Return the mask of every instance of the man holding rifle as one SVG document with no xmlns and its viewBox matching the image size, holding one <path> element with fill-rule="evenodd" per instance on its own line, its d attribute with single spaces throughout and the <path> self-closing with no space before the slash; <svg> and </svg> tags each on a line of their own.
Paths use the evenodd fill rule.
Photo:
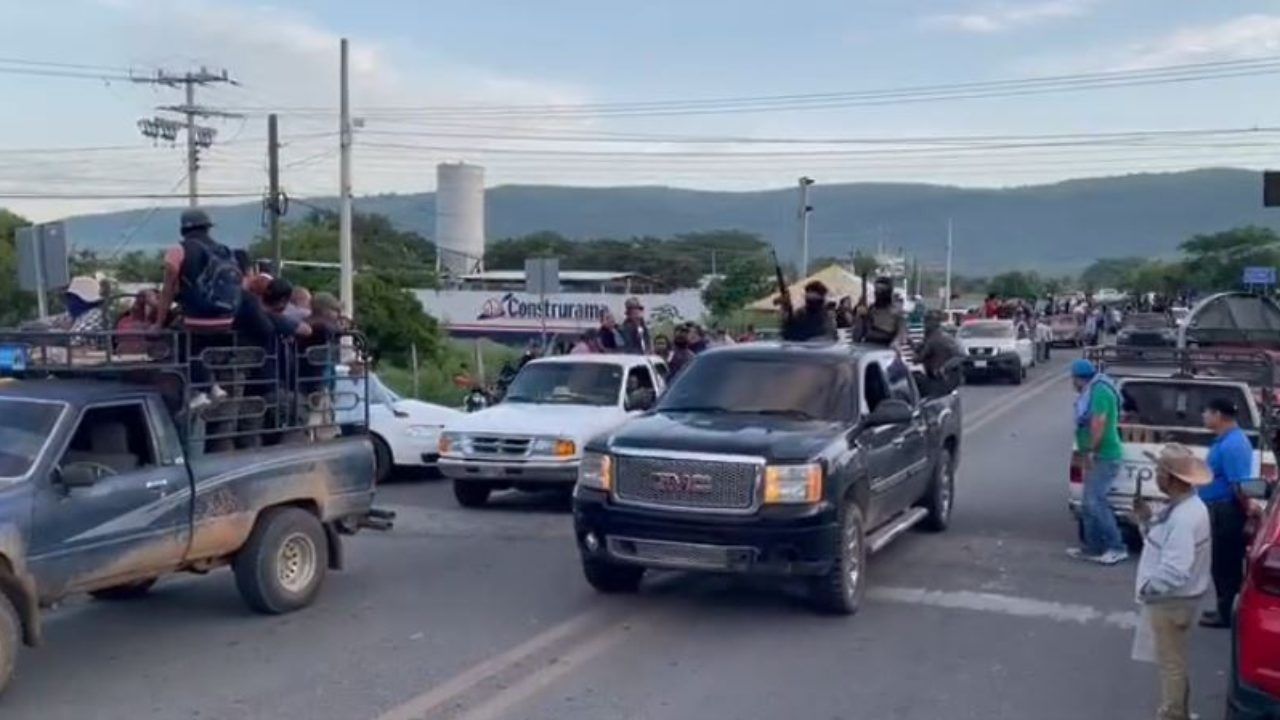
<svg viewBox="0 0 1280 720">
<path fill-rule="evenodd" d="M 827 305 L 828 290 L 824 284 L 816 280 L 809 282 L 805 287 L 805 306 L 798 311 L 793 307 L 789 289 L 775 253 L 773 259 L 779 295 L 777 301 L 781 315 L 781 335 L 783 340 L 791 342 L 802 342 L 821 339 L 835 340 L 836 336 L 835 326 Z"/>
</svg>

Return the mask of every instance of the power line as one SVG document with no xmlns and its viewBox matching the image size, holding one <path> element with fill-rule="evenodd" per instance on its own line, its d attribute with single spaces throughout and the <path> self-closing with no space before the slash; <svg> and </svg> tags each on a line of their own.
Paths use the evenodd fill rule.
<svg viewBox="0 0 1280 720">
<path fill-rule="evenodd" d="M 423 116 L 503 117 L 634 117 L 825 109 L 873 105 L 1012 96 L 1056 92 L 1188 82 L 1278 73 L 1280 69 L 1280 56 L 1178 65 L 1146 69 L 1038 77 L 1020 79 L 912 86 L 862 91 L 692 99 L 544 105 L 368 106 L 360 110 L 364 116 L 408 114 Z M 334 109 L 326 107 L 239 108 L 248 112 L 313 113 L 332 114 Z"/>
</svg>

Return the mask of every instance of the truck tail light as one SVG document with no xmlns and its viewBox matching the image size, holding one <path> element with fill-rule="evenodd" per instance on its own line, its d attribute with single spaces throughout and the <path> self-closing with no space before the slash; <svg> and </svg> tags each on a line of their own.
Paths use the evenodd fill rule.
<svg viewBox="0 0 1280 720">
<path fill-rule="evenodd" d="M 1069 480 L 1071 484 L 1080 485 L 1084 483 L 1084 472 L 1082 460 L 1078 452 L 1073 452 L 1070 463 L 1069 474 Z"/>
<path fill-rule="evenodd" d="M 1260 471 L 1260 477 L 1270 483 L 1276 483 L 1280 475 L 1277 471 L 1277 465 L 1275 464 L 1265 462 L 1261 464 Z"/>
<path fill-rule="evenodd" d="M 1275 596 L 1280 596 L 1280 546 L 1272 545 L 1262 552 L 1254 562 L 1250 570 L 1250 579 L 1261 592 Z"/>
</svg>

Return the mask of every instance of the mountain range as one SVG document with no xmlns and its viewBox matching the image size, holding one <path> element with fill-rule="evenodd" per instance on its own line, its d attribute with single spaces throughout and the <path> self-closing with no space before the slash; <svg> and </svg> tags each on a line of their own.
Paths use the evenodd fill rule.
<svg viewBox="0 0 1280 720">
<path fill-rule="evenodd" d="M 954 266 L 959 273 L 982 274 L 1017 268 L 1057 272 L 1078 270 L 1098 257 L 1175 255 L 1179 243 L 1195 234 L 1252 224 L 1280 229 L 1280 211 L 1263 209 L 1261 173 L 1236 169 L 1207 169 L 1174 173 L 1141 174 L 1074 180 L 1045 185 L 984 189 L 924 184 L 859 183 L 816 185 L 810 189 L 810 258 L 849 255 L 854 248 L 902 249 L 932 266 L 943 264 L 947 221 L 954 227 Z M 490 241 L 549 229 L 575 239 L 645 235 L 662 236 L 717 229 L 737 229 L 759 234 L 774 245 L 785 259 L 799 259 L 796 188 L 741 192 L 704 191 L 651 186 L 598 188 L 508 185 L 486 190 L 486 224 Z M 68 236 L 74 247 L 112 251 L 126 237 L 128 249 L 151 249 L 173 242 L 180 207 L 68 217 Z M 434 193 L 361 196 L 354 201 L 357 212 L 384 214 L 399 228 L 430 238 L 434 231 Z M 231 245 L 242 246 L 264 232 L 260 203 L 208 207 L 218 225 L 216 236 Z M 306 204 L 331 209 L 337 206 L 335 198 L 311 198 Z M 299 217 L 308 210 L 296 201 L 286 219 Z"/>
</svg>

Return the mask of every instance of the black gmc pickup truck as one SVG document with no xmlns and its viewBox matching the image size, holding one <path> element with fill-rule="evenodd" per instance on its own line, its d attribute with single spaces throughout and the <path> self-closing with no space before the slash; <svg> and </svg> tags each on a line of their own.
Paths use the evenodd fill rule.
<svg viewBox="0 0 1280 720">
<path fill-rule="evenodd" d="M 959 396 L 952 385 L 934 389 L 935 397 L 921 398 L 913 373 L 895 351 L 868 346 L 757 343 L 714 349 L 699 356 L 679 377 L 654 410 L 587 444 L 574 497 L 575 531 L 587 581 L 601 593 L 633 592 L 647 568 L 805 576 L 818 609 L 843 615 L 856 612 L 865 591 L 867 556 L 918 523 L 936 532 L 946 528 L 951 511 L 961 432 Z"/>
</svg>

